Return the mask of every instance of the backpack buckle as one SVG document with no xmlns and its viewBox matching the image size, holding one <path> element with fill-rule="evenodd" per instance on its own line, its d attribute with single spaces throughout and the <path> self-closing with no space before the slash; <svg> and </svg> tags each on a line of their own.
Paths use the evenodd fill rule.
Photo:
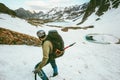
<svg viewBox="0 0 120 80">
<path fill-rule="evenodd" d="M 63 54 L 63 51 L 59 50 L 60 49 L 56 49 L 55 54 L 56 52 L 56 56 L 61 56 L 59 55 Z"/>
</svg>

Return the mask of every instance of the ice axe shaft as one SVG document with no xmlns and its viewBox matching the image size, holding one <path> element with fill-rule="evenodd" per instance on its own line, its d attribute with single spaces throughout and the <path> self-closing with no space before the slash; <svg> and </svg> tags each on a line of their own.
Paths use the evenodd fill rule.
<svg viewBox="0 0 120 80">
<path fill-rule="evenodd" d="M 73 43 L 65 47 L 64 50 L 74 45 L 76 42 Z"/>
</svg>

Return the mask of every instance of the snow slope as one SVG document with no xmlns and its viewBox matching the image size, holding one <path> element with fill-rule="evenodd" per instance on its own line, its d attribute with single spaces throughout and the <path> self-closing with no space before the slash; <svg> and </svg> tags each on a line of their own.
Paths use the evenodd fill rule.
<svg viewBox="0 0 120 80">
<path fill-rule="evenodd" d="M 35 27 L 29 24 L 25 21 L 17 18 L 13 18 L 9 16 L 4 14 L 0 14 L 0 27 L 2 27 L 20 32 L 32 35 L 32 36 L 36 36 L 36 31 L 40 29 L 42 29 L 46 31 L 46 32 L 51 29 L 56 29 L 62 36 L 65 42 L 65 45 L 68 45 L 74 42 L 77 42 L 74 46 L 67 49 L 64 56 L 57 59 L 56 59 L 59 71 L 59 75 L 53 78 L 50 78 L 50 80 L 119 80 L 120 78 L 120 45 L 112 43 L 107 45 L 103 44 L 98 44 L 87 42 L 85 39 L 85 35 L 92 33 L 96 33 L 109 34 L 113 35 L 119 38 L 120 38 L 120 26 L 119 28 L 120 17 L 119 19 L 120 14 L 117 14 L 120 12 L 120 8 L 117 9 L 113 11 L 110 11 L 103 16 L 102 16 L 101 20 L 97 21 L 98 22 L 92 21 L 91 20 L 96 17 L 92 14 L 89 20 L 85 23 L 79 26 L 90 25 L 92 24 L 95 25 L 95 28 L 86 30 L 69 30 L 69 32 L 63 32 L 58 28 L 54 28 L 43 25 L 43 27 Z M 34 68 L 35 64 L 37 64 L 42 58 L 42 52 L 41 47 L 37 47 L 22 45 L 0 45 L 0 80 L 34 80 L 34 73 L 33 75 L 32 71 Z M 46 73 L 48 76 L 52 75 L 52 69 L 50 65 L 49 64 L 43 68 Z M 38 80 L 42 80 L 39 77 Z M 61 24 L 64 25 L 64 24 L 65 23 Z"/>
</svg>

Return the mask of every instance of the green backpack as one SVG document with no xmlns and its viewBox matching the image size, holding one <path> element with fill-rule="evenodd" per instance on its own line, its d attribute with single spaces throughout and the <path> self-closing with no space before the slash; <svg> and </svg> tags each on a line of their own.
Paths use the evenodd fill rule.
<svg viewBox="0 0 120 80">
<path fill-rule="evenodd" d="M 52 53 L 50 53 L 50 57 L 55 58 L 57 58 L 63 55 L 64 53 L 64 42 L 62 38 L 57 31 L 58 30 L 50 30 L 48 33 L 46 40 L 48 40 L 52 43 L 53 47 Z"/>
</svg>

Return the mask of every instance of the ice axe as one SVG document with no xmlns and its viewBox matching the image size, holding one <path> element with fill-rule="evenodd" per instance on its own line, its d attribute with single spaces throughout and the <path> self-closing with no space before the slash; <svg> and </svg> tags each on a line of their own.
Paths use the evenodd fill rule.
<svg viewBox="0 0 120 80">
<path fill-rule="evenodd" d="M 77 43 L 75 42 L 65 47 L 64 50 L 65 50 L 70 47 L 74 45 L 75 44 Z"/>
</svg>

